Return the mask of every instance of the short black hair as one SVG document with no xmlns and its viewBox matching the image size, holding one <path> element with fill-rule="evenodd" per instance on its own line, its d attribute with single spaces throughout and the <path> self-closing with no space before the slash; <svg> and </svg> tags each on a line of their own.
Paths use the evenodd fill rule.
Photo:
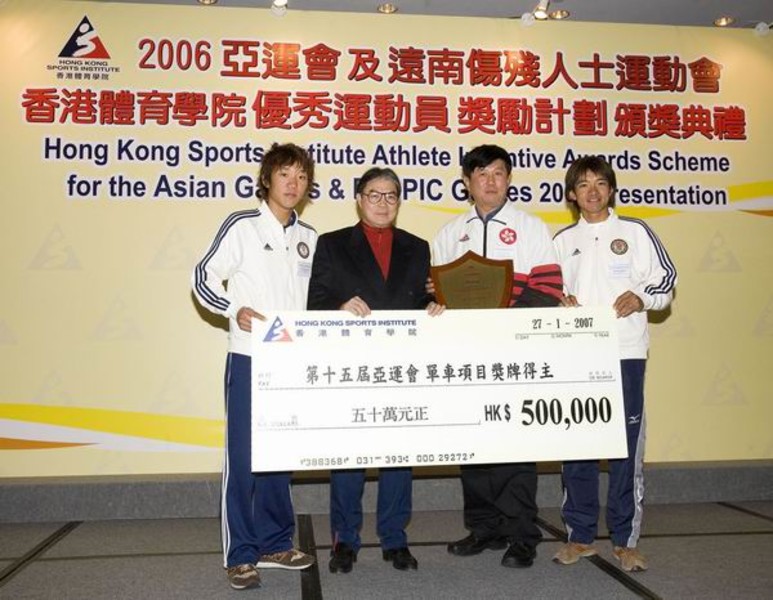
<svg viewBox="0 0 773 600">
<path fill-rule="evenodd" d="M 489 144 L 485 144 L 476 147 L 466 153 L 462 160 L 462 172 L 465 177 L 470 177 L 475 170 L 480 168 L 484 168 L 497 160 L 502 160 L 506 166 L 508 177 L 511 173 L 512 169 L 512 163 L 511 158 L 508 152 L 500 146 Z"/>
<path fill-rule="evenodd" d="M 613 193 L 609 202 L 609 206 L 614 206 L 614 193 L 617 189 L 616 176 L 614 170 L 607 160 L 601 156 L 595 155 L 587 155 L 578 158 L 571 164 L 565 176 L 565 197 L 568 201 L 573 202 L 569 194 L 574 191 L 577 184 L 585 175 L 589 171 L 600 177 L 604 178 L 608 182 Z"/>
<path fill-rule="evenodd" d="M 357 182 L 355 192 L 357 194 L 362 194 L 367 184 L 373 180 L 383 178 L 388 179 L 394 183 L 396 187 L 398 198 L 400 198 L 402 190 L 401 182 L 395 171 L 390 168 L 372 167 L 362 175 Z"/>
<path fill-rule="evenodd" d="M 268 200 L 269 184 L 274 171 L 283 167 L 297 165 L 303 170 L 307 177 L 308 185 L 304 199 L 301 206 L 308 200 L 314 181 L 314 161 L 304 148 L 292 143 L 279 144 L 275 142 L 263 157 L 259 174 L 257 195 L 264 201 Z"/>
</svg>

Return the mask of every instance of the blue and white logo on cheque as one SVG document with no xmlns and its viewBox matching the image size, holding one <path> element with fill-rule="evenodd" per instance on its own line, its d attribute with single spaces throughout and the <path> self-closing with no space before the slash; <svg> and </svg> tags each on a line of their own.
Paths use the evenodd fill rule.
<svg viewBox="0 0 773 600">
<path fill-rule="evenodd" d="M 269 330 L 263 340 L 265 342 L 280 342 L 293 341 L 288 330 L 285 326 L 280 317 L 276 317 Z"/>
</svg>

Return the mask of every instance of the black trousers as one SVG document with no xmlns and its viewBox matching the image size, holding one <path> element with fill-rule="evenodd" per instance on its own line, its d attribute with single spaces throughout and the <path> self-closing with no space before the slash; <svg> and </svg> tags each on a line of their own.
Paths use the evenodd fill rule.
<svg viewBox="0 0 773 600">
<path fill-rule="evenodd" d="M 536 524 L 538 508 L 536 502 L 537 476 L 536 463 L 512 463 L 505 464 L 463 466 L 461 473 L 464 502 L 464 526 L 479 538 L 484 539 L 499 537 L 506 537 L 510 543 L 519 541 L 533 547 L 537 545 L 543 536 Z"/>
</svg>

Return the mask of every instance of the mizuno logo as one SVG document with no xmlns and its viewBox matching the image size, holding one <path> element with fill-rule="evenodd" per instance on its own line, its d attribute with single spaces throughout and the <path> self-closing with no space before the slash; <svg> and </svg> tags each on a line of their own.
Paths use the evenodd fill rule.
<svg viewBox="0 0 773 600">
<path fill-rule="evenodd" d="M 641 415 L 640 414 L 638 415 L 632 415 L 628 417 L 628 424 L 630 425 L 634 425 L 640 423 L 641 419 Z"/>
<path fill-rule="evenodd" d="M 273 248 L 269 245 L 271 244 L 266 243 L 263 249 L 267 251 L 273 251 Z"/>
<path fill-rule="evenodd" d="M 572 256 L 576 256 L 581 254 L 581 252 L 577 247 L 571 255 Z"/>
</svg>

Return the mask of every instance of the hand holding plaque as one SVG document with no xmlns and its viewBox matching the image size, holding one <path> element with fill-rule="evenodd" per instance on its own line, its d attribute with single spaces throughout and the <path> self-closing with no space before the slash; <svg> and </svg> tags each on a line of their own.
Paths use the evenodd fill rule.
<svg viewBox="0 0 773 600">
<path fill-rule="evenodd" d="M 444 265 L 431 267 L 431 275 L 435 288 L 435 294 L 438 302 L 450 308 L 493 308 L 508 307 L 512 291 L 513 264 L 511 260 L 496 260 L 483 257 L 468 250 L 464 255 L 452 262 Z"/>
</svg>

